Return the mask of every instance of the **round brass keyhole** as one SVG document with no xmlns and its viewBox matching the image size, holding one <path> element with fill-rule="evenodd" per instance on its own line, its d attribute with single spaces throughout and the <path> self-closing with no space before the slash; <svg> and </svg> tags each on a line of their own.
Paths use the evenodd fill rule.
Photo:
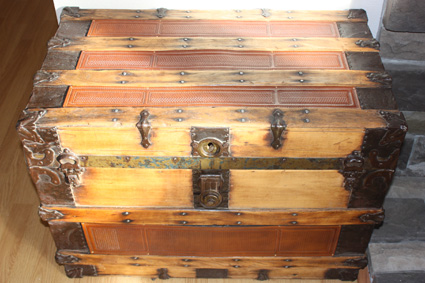
<svg viewBox="0 0 425 283">
<path fill-rule="evenodd" d="M 222 145 L 220 141 L 215 139 L 204 139 L 199 142 L 198 151 L 201 156 L 206 157 L 215 157 L 220 156 L 222 149 Z"/>
</svg>

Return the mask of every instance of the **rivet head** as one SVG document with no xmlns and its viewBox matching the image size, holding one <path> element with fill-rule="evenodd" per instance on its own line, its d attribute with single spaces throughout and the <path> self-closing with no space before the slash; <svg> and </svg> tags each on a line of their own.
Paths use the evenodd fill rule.
<svg viewBox="0 0 425 283">
<path fill-rule="evenodd" d="M 299 71 L 298 74 L 302 76 L 304 73 L 301 71 Z"/>
<path fill-rule="evenodd" d="M 137 260 L 140 258 L 136 256 L 134 257 L 130 257 L 132 258 L 130 259 Z"/>
<path fill-rule="evenodd" d="M 131 48 L 133 47 L 133 45 L 129 45 L 126 47 Z"/>
<path fill-rule="evenodd" d="M 236 18 L 242 18 L 242 16 L 238 16 L 240 15 L 236 16 Z"/>
<path fill-rule="evenodd" d="M 309 123 L 311 121 L 307 118 L 305 119 L 304 120 L 305 123 Z"/>
<path fill-rule="evenodd" d="M 123 221 L 126 223 L 131 223 L 132 221 L 133 220 L 127 219 Z"/>
<path fill-rule="evenodd" d="M 238 216 L 240 216 L 242 214 L 239 212 L 235 214 Z"/>
<path fill-rule="evenodd" d="M 284 268 L 290 268 L 290 266 L 284 266 Z"/>
<path fill-rule="evenodd" d="M 187 45 L 182 45 L 183 48 L 187 48 Z"/>
<path fill-rule="evenodd" d="M 182 76 L 185 75 L 185 72 L 181 71 L 183 72 L 180 72 L 180 76 L 181 74 Z"/>
<path fill-rule="evenodd" d="M 245 113 L 247 111 L 244 109 L 240 109 L 239 112 L 241 113 Z"/>
<path fill-rule="evenodd" d="M 292 41 L 297 41 L 297 39 L 295 38 L 293 38 Z"/>
<path fill-rule="evenodd" d="M 238 81 L 242 83 L 246 81 L 242 79 Z"/>
<path fill-rule="evenodd" d="M 187 221 L 182 221 L 181 224 L 187 224 Z"/>
<path fill-rule="evenodd" d="M 299 223 L 297 221 L 293 221 L 289 223 L 295 225 Z"/>
<path fill-rule="evenodd" d="M 134 38 L 132 37 L 129 38 L 130 41 L 134 41 Z"/>
<path fill-rule="evenodd" d="M 177 111 L 176 109 L 177 113 L 182 113 L 184 111 L 181 109 L 177 109 Z"/>
<path fill-rule="evenodd" d="M 141 10 L 137 10 L 136 13 L 141 13 Z"/>
<path fill-rule="evenodd" d="M 135 18 L 140 18 L 140 16 L 138 15 L 136 15 Z"/>
<path fill-rule="evenodd" d="M 119 120 L 117 118 L 113 118 L 112 120 L 113 122 L 117 122 Z"/>
<path fill-rule="evenodd" d="M 233 261 L 238 262 L 241 260 L 237 258 L 236 258 L 234 259 L 233 260 Z"/>
<path fill-rule="evenodd" d="M 114 113 L 118 113 L 119 111 L 119 109 L 113 109 L 113 111 Z"/>
<path fill-rule="evenodd" d="M 293 45 L 294 48 L 298 48 L 298 45 Z"/>
<path fill-rule="evenodd" d="M 180 212 L 180 215 L 185 216 L 188 214 L 186 212 L 182 212 L 181 214 Z"/>
<path fill-rule="evenodd" d="M 126 81 L 120 81 L 121 84 L 126 84 L 128 82 Z"/>
<path fill-rule="evenodd" d="M 189 260 L 191 259 L 182 259 L 182 261 L 187 262 L 191 261 Z"/>
<path fill-rule="evenodd" d="M 245 46 L 241 45 L 238 45 L 239 48 L 243 48 Z"/>
<path fill-rule="evenodd" d="M 237 10 L 234 12 L 240 13 L 241 11 L 242 10 Z"/>
<path fill-rule="evenodd" d="M 306 114 L 309 114 L 310 112 L 310 110 L 306 109 L 302 111 Z"/>
<path fill-rule="evenodd" d="M 123 212 L 122 215 L 126 216 L 130 214 L 129 212 Z"/>
<path fill-rule="evenodd" d="M 181 118 L 177 118 L 176 121 L 178 122 L 182 122 L 184 120 Z"/>
<path fill-rule="evenodd" d="M 239 221 L 235 224 L 241 225 L 242 223 L 243 222 Z"/>
<path fill-rule="evenodd" d="M 292 213 L 292 216 L 298 216 L 298 214 L 296 213 Z"/>
<path fill-rule="evenodd" d="M 189 265 L 185 264 L 187 265 L 183 265 L 183 267 L 189 267 Z"/>
<path fill-rule="evenodd" d="M 306 80 L 301 79 L 301 80 L 298 81 L 302 83 Z"/>
<path fill-rule="evenodd" d="M 122 75 L 125 76 L 129 73 L 126 72 L 122 72 Z"/>
<path fill-rule="evenodd" d="M 241 118 L 240 121 L 242 122 L 246 122 L 246 119 L 245 118 Z"/>
<path fill-rule="evenodd" d="M 236 268 L 240 268 L 240 266 L 239 265 L 235 265 L 232 267 Z"/>
<path fill-rule="evenodd" d="M 241 38 L 236 39 L 239 41 L 243 41 L 243 39 Z"/>
<path fill-rule="evenodd" d="M 190 39 L 186 38 L 183 38 L 184 41 L 188 41 Z"/>
<path fill-rule="evenodd" d="M 189 16 L 184 16 L 187 18 L 191 18 L 191 16 L 187 15 Z"/>
<path fill-rule="evenodd" d="M 186 13 L 191 13 L 191 11 L 189 10 L 187 10 Z"/>
<path fill-rule="evenodd" d="M 240 75 L 244 75 L 244 72 L 240 71 L 239 74 Z"/>
<path fill-rule="evenodd" d="M 184 80 L 180 80 L 182 81 L 178 81 L 183 84 L 184 83 L 186 82 Z"/>
</svg>

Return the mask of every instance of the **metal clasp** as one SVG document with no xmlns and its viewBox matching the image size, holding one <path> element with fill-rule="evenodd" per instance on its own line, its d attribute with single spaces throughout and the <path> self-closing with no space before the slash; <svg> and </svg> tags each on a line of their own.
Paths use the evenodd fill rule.
<svg viewBox="0 0 425 283">
<path fill-rule="evenodd" d="M 149 138 L 151 130 L 151 126 L 148 120 L 150 114 L 149 113 L 147 110 L 143 110 L 140 114 L 140 119 L 136 126 L 138 129 L 141 135 L 142 139 L 141 144 L 144 148 L 148 148 L 151 144 Z"/>
<path fill-rule="evenodd" d="M 79 166 L 79 158 L 75 155 L 68 149 L 64 149 L 63 153 L 62 153 L 57 157 L 57 161 L 58 161 L 60 165 L 58 169 L 60 171 L 65 175 L 65 179 L 66 183 L 67 183 L 74 186 L 75 187 L 79 186 L 81 183 L 80 178 L 80 174 L 85 170 Z"/>
<path fill-rule="evenodd" d="M 284 112 L 278 109 L 273 110 L 273 120 L 271 124 L 271 129 L 273 137 L 273 142 L 272 140 L 271 146 L 276 150 L 280 148 L 283 144 L 282 137 L 283 132 L 285 131 L 287 126 L 284 120 L 283 121 Z"/>
</svg>

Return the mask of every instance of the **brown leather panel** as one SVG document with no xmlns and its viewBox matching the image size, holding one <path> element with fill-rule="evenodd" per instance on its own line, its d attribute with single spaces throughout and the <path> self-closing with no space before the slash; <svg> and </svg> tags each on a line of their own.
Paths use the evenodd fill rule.
<svg viewBox="0 0 425 283">
<path fill-rule="evenodd" d="M 312 227 L 299 229 L 301 227 L 286 227 L 281 229 L 281 236 L 280 243 L 277 254 L 285 256 L 288 255 L 309 255 L 320 256 L 333 255 L 337 244 L 340 231 L 340 226 L 329 226 L 327 227 Z"/>
<path fill-rule="evenodd" d="M 205 69 L 296 69 L 349 69 L 343 52 L 263 52 L 243 51 L 239 52 L 233 51 L 218 51 L 214 50 L 208 51 L 204 50 L 202 51 L 163 51 L 155 52 L 133 51 L 84 51 L 82 52 L 76 69 L 119 69 L 123 70 L 134 69 L 168 69 L 183 70 L 192 69 L 196 70 Z"/>
<path fill-rule="evenodd" d="M 351 108 L 359 108 L 359 105 L 356 93 L 353 88 L 325 87 L 277 87 L 213 87 L 149 88 L 123 87 L 85 87 L 73 86 L 69 88 L 63 107 L 89 107 L 96 106 L 100 107 L 115 106 L 160 106 L 165 107 L 188 106 L 241 106 L 290 107 L 328 107 Z"/>
<path fill-rule="evenodd" d="M 163 21 L 159 20 L 93 20 L 87 36 L 163 36 L 176 37 L 180 36 L 197 37 L 213 36 L 258 37 L 284 37 L 288 36 L 301 37 L 339 37 L 336 23 L 332 22 L 284 22 L 226 21 L 222 20 L 208 21 L 204 20 L 196 21 L 174 20 Z"/>
<path fill-rule="evenodd" d="M 326 256 L 333 255 L 340 231 L 340 226 L 309 226 L 293 227 L 265 226 L 237 227 L 221 226 L 217 227 L 209 226 L 187 226 L 115 225 L 91 224 L 83 224 L 91 252 L 99 254 L 138 254 L 192 256 L 263 256 L 286 255 L 309 256 Z"/>
</svg>

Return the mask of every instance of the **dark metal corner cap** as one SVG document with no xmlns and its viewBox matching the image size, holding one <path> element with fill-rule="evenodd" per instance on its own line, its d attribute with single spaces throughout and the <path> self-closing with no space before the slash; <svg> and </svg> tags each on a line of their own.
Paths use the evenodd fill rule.
<svg viewBox="0 0 425 283">
<path fill-rule="evenodd" d="M 63 18 L 61 17 L 67 16 L 71 17 L 78 18 L 80 17 L 79 10 L 80 12 L 80 8 L 79 7 L 71 6 L 67 6 L 63 8 L 62 12 L 60 17 Z"/>
<path fill-rule="evenodd" d="M 368 19 L 366 11 L 363 9 L 350 9 L 347 18 L 350 19 L 363 19 L 367 21 L 368 21 Z"/>
</svg>

